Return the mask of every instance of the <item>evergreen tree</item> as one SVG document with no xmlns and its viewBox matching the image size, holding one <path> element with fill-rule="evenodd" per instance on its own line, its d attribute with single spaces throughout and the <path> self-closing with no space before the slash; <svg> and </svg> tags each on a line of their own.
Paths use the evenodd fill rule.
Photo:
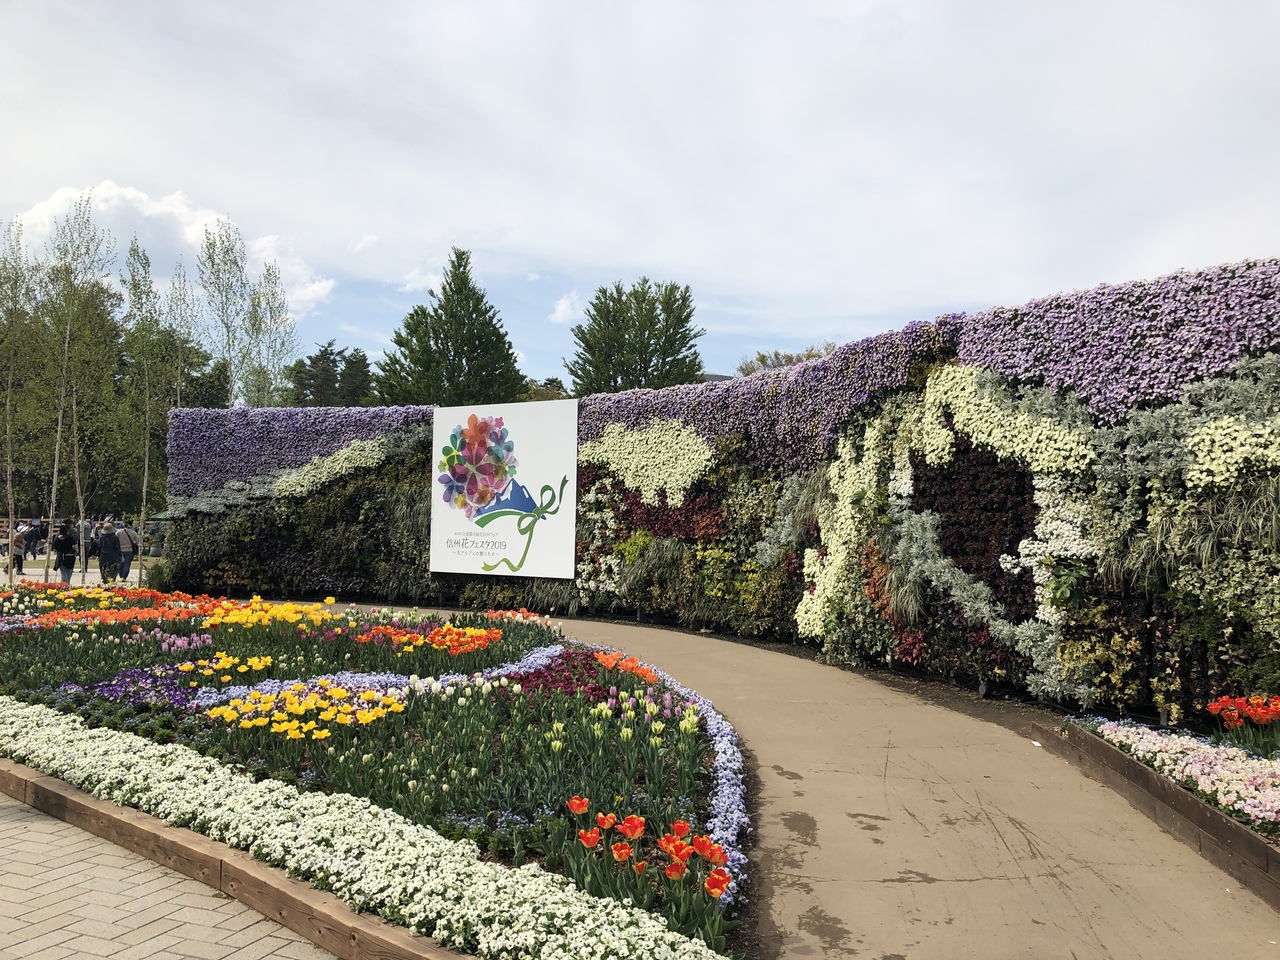
<svg viewBox="0 0 1280 960">
<path fill-rule="evenodd" d="M 628 290 L 618 280 L 612 287 L 600 286 L 585 311 L 586 323 L 574 325 L 572 332 L 577 346 L 574 357 L 565 363 L 576 396 L 638 388 L 655 388 L 700 381 L 703 366 L 694 342 L 706 332 L 692 325 L 694 306 L 689 287 L 668 282 L 655 285 L 643 277 Z"/>
<path fill-rule="evenodd" d="M 367 354 L 361 348 L 352 348 L 344 355 L 338 379 L 337 392 L 339 406 L 358 406 L 369 405 L 373 399 L 373 376 Z"/>
<path fill-rule="evenodd" d="M 344 365 L 346 349 L 335 349 L 335 341 L 331 340 L 324 344 L 317 344 L 319 351 L 305 358 L 297 360 L 285 369 L 284 376 L 289 385 L 288 398 L 292 406 L 334 406 L 339 404 L 339 385 L 340 371 Z"/>
<path fill-rule="evenodd" d="M 439 294 L 429 290 L 430 307 L 419 305 L 412 309 L 392 338 L 395 348 L 380 362 L 375 380 L 379 399 L 386 404 L 428 404 L 447 406 L 519 401 L 525 394 L 525 379 L 517 367 L 512 347 L 496 311 L 471 275 L 469 252 L 453 247 Z"/>
</svg>

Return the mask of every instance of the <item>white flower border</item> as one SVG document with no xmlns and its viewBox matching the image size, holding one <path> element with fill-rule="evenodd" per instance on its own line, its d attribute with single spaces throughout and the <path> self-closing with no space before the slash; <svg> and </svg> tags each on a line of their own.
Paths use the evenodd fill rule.
<svg viewBox="0 0 1280 960">
<path fill-rule="evenodd" d="M 347 794 L 300 793 L 295 787 L 271 779 L 260 782 L 181 745 L 156 743 L 136 735 L 108 729 L 88 729 L 81 718 L 0 695 L 0 753 L 62 779 L 102 799 L 136 808 L 173 824 L 190 827 L 334 893 L 357 910 L 370 911 L 435 939 L 440 945 L 486 958 L 514 957 L 565 960 L 584 958 L 717 958 L 708 946 L 668 930 L 660 917 L 614 901 L 592 897 L 578 890 L 570 880 L 532 864 L 513 869 L 479 860 L 478 846 L 469 841 L 447 841 L 433 830 Z"/>
</svg>

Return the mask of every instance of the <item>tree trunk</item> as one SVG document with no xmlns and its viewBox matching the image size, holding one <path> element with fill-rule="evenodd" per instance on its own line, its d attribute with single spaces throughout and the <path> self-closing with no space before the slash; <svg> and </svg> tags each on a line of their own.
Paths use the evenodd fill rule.
<svg viewBox="0 0 1280 960">
<path fill-rule="evenodd" d="M 80 469 L 80 456 L 78 439 L 77 392 L 73 384 L 71 392 L 71 427 L 73 470 L 79 516 L 79 525 L 81 561 L 81 587 L 85 586 L 87 581 L 88 539 L 84 532 L 86 519 Z"/>
<path fill-rule="evenodd" d="M 8 518 L 8 571 L 7 578 L 10 588 L 15 584 L 15 573 L 14 552 L 16 540 L 16 508 L 13 481 L 14 462 L 13 453 L 13 396 L 16 365 L 11 355 L 6 384 L 5 407 L 6 414 L 5 457 L 5 472 Z"/>
<path fill-rule="evenodd" d="M 61 443 L 66 403 L 66 391 L 69 360 L 69 349 L 71 334 L 71 323 L 68 319 L 64 344 L 64 353 L 61 365 L 57 421 L 55 435 L 51 490 L 48 516 L 50 525 L 49 538 L 51 543 L 53 530 L 52 526 L 56 521 L 57 489 L 59 476 Z M 47 546 L 46 550 L 43 580 L 48 583 L 52 552 Z"/>
<path fill-rule="evenodd" d="M 137 529 L 138 535 L 137 559 L 139 589 L 143 586 L 146 548 L 144 547 L 149 473 L 149 460 L 151 441 L 151 402 L 149 368 L 144 364 L 144 386 L 145 398 L 144 426 L 145 432 L 141 506 Z"/>
</svg>

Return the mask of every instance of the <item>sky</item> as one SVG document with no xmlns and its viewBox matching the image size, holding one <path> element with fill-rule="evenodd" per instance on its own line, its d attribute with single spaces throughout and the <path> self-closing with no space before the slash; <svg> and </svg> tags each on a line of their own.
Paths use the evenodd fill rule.
<svg viewBox="0 0 1280 960">
<path fill-rule="evenodd" d="M 197 242 L 218 216 L 237 224 L 255 261 L 278 260 L 304 347 L 332 339 L 379 357 L 408 309 L 426 301 L 454 245 L 467 250 L 529 376 L 564 378 L 574 323 L 598 286 L 642 277 L 691 285 L 705 369 L 726 374 L 754 351 L 857 339 L 917 320 L 1188 268 L 1280 254 L 1280 7 L 1277 2 L 918 2 L 483 2 L 80 2 L 0 0 L 0 220 L 20 219 L 34 244 L 85 190 L 122 252 L 136 233 L 163 283 L 179 258 L 193 275 Z"/>
</svg>

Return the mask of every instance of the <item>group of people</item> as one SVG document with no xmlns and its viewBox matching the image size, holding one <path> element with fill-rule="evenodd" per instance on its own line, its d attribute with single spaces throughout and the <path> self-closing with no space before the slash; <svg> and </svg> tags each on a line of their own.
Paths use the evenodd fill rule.
<svg viewBox="0 0 1280 960">
<path fill-rule="evenodd" d="M 37 519 L 20 523 L 11 536 L 5 535 L 3 539 L 6 549 L 12 540 L 13 547 L 9 566 L 17 574 L 22 575 L 24 558 L 38 559 L 48 550 L 51 565 L 56 568 L 63 583 L 69 583 L 77 563 L 82 557 L 85 563 L 96 557 L 102 581 L 128 580 L 134 557 L 143 550 L 143 541 L 137 530 L 125 523 L 107 517 L 101 520 L 65 521 L 56 524 L 56 533 L 46 538 L 47 524 Z"/>
</svg>

